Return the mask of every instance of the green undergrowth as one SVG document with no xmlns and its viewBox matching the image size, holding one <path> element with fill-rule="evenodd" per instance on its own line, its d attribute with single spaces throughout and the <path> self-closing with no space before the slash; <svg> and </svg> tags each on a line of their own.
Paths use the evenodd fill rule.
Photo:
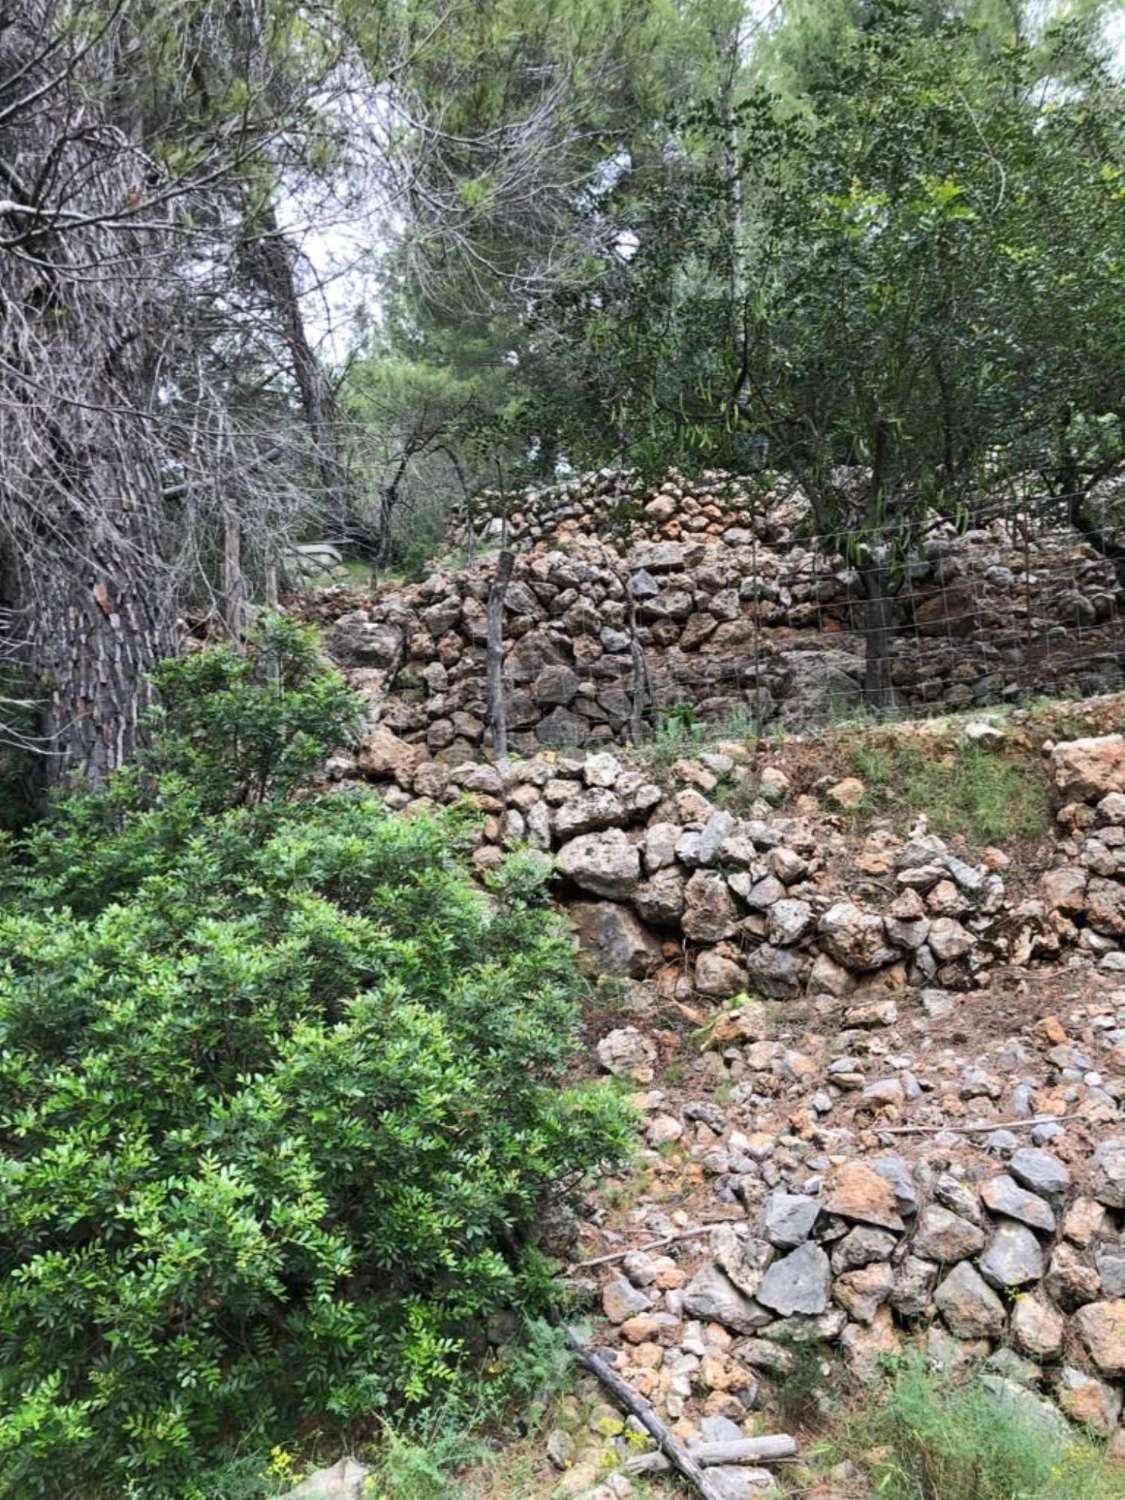
<svg viewBox="0 0 1125 1500">
<path fill-rule="evenodd" d="M 828 1448 L 829 1461 L 848 1456 L 867 1470 L 872 1494 L 883 1500 L 1120 1500 L 1125 1490 L 1125 1471 L 1107 1458 L 1102 1444 L 1074 1429 L 1070 1440 L 1060 1438 L 1036 1413 L 991 1392 L 975 1375 L 958 1379 L 934 1374 L 916 1354 L 899 1362 L 886 1383 L 840 1423 Z"/>
<path fill-rule="evenodd" d="M 861 737 L 846 750 L 851 770 L 864 784 L 867 791 L 858 812 L 860 822 L 874 816 L 888 816 L 906 825 L 924 813 L 932 831 L 944 837 L 960 835 L 971 845 L 999 844 L 1042 837 L 1051 828 L 1051 789 L 1038 760 L 1012 757 L 1000 751 L 966 743 L 943 749 L 923 737 L 887 735 Z"/>
<path fill-rule="evenodd" d="M 240 653 L 226 648 L 162 666 L 154 748 L 101 791 L 72 790 L 30 834 L 0 843 L 0 1376 L 0 1498 L 22 1500 L 59 1495 L 59 1476 L 80 1474 L 86 1500 L 240 1500 L 260 1492 L 270 1450 L 334 1455 L 488 1386 L 495 1362 L 481 1333 L 494 1315 L 532 1319 L 556 1300 L 550 1265 L 535 1243 L 541 1210 L 628 1153 L 634 1118 L 614 1090 L 572 1083 L 581 988 L 568 931 L 551 908 L 543 861 L 515 854 L 481 892 L 468 877 L 465 817 L 395 818 L 372 796 L 316 793 L 310 774 L 355 725 L 359 708 L 303 630 L 278 620 Z"/>
</svg>

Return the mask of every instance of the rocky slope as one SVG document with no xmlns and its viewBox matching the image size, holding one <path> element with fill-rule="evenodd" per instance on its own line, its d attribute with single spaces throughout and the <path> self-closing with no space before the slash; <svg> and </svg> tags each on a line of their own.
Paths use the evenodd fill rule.
<svg viewBox="0 0 1125 1500">
<path fill-rule="evenodd" d="M 877 1380 L 881 1357 L 915 1339 L 942 1366 L 985 1360 L 994 1389 L 1053 1424 L 1077 1423 L 1103 1434 L 1125 1459 L 1125 1118 L 1125 735 L 1043 742 L 1041 763 L 1055 795 L 1056 829 L 1036 851 L 1037 864 L 890 822 L 856 829 L 850 809 L 864 790 L 853 781 L 820 778 L 818 795 L 797 792 L 783 765 L 788 748 L 731 741 L 660 767 L 605 752 L 449 765 L 376 723 L 355 758 L 338 758 L 333 774 L 369 778 L 404 816 L 470 795 L 484 816 L 475 862 L 485 872 L 523 844 L 553 855 L 557 890 L 597 989 L 589 1020 L 595 1065 L 635 1087 L 644 1140 L 637 1175 L 593 1193 L 568 1251 L 573 1292 L 598 1306 L 597 1343 L 685 1443 L 745 1434 L 804 1348 L 843 1363 L 853 1386 Z M 596 1421 L 551 1436 L 563 1495 L 627 1495 L 638 1436 L 599 1404 Z M 714 1470 L 723 1495 L 745 1498 L 777 1484 L 768 1468 L 744 1463 Z M 1031 733 L 965 721 L 943 731 L 1004 753 Z M 817 1493 L 825 1500 L 867 1495 L 859 1473 L 845 1472 Z M 1120 722 L 1121 700 L 1083 706 L 1092 721 Z"/>
</svg>

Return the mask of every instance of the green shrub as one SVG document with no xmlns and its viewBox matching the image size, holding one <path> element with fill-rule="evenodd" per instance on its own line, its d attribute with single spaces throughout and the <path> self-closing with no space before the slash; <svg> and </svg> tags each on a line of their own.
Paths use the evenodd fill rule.
<svg viewBox="0 0 1125 1500">
<path fill-rule="evenodd" d="M 1071 1443 L 1061 1439 L 1033 1413 L 991 1391 L 975 1378 L 957 1380 L 933 1374 L 918 1357 L 905 1361 L 866 1411 L 855 1418 L 845 1432 L 839 1447 L 853 1458 L 870 1451 L 872 1489 L 883 1500 L 1118 1500 L 1122 1492 L 1121 1474 L 1106 1459 L 1100 1447 L 1075 1430 Z"/>
<path fill-rule="evenodd" d="M 565 1192 L 601 1160 L 624 1151 L 628 1119 L 610 1091 L 562 1086 L 574 1046 L 576 977 L 569 943 L 526 862 L 485 897 L 470 885 L 458 854 L 464 828 L 455 817 L 394 819 L 369 797 L 309 795 L 299 781 L 316 745 L 337 737 L 355 712 L 342 687 L 302 662 L 309 640 L 274 630 L 245 671 L 224 651 L 161 669 L 165 703 L 158 750 L 100 794 L 71 794 L 7 859 L 0 938 L 0 1496 L 58 1495 L 61 1476 L 81 1476 L 84 1496 L 213 1496 L 201 1475 L 237 1450 L 351 1426 L 424 1403 L 449 1388 L 479 1321 L 500 1304 L 529 1310 L 543 1302 L 547 1280 L 530 1232 L 545 1194 Z"/>
</svg>

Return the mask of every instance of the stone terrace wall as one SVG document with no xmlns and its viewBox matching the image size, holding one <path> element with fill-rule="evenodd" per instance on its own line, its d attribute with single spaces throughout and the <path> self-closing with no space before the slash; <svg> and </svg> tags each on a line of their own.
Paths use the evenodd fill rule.
<svg viewBox="0 0 1125 1500">
<path fill-rule="evenodd" d="M 649 498 L 618 543 L 606 544 L 607 506 L 618 497 L 611 477 L 595 476 L 586 489 L 566 490 L 531 531 L 507 594 L 505 675 L 512 746 L 521 753 L 607 744 L 627 738 L 634 680 L 627 621 L 634 604 L 652 688 L 652 717 L 686 704 L 697 718 L 717 724 L 736 715 L 797 730 L 846 715 L 861 707 L 864 645 L 856 576 L 844 560 L 799 539 L 809 517 L 799 492 L 754 502 L 715 475 L 691 485 L 673 478 Z M 896 690 L 906 711 L 923 713 L 1020 699 L 1033 693 L 1081 697 L 1119 683 L 1120 622 L 1112 567 L 1067 531 L 1039 530 L 1027 546 L 1002 522 L 960 536 L 939 528 L 925 543 L 900 598 L 892 667 Z M 484 677 L 485 609 L 493 563 L 485 558 L 462 569 L 436 572 L 416 586 L 385 586 L 372 597 L 337 588 L 306 599 L 305 609 L 329 625 L 329 648 L 373 701 L 373 714 L 393 732 L 454 763 L 487 748 Z"/>
</svg>

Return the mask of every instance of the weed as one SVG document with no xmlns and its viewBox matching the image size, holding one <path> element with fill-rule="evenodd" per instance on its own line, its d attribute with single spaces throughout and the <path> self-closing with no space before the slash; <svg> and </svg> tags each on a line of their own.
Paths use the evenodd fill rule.
<svg viewBox="0 0 1125 1500">
<path fill-rule="evenodd" d="M 775 1384 L 774 1397 L 778 1412 L 784 1423 L 790 1425 L 815 1422 L 823 1417 L 827 1394 L 830 1390 L 835 1372 L 827 1362 L 822 1348 L 816 1340 L 802 1341 L 783 1338 L 780 1342 L 790 1355 L 789 1367 Z"/>
<path fill-rule="evenodd" d="M 959 1382 L 933 1374 L 917 1355 L 902 1361 L 887 1386 L 844 1426 L 836 1445 L 847 1455 L 868 1454 L 872 1489 L 883 1500 L 1120 1500 L 1121 1470 L 1114 1470 L 1096 1444 L 1075 1432 L 1070 1442 L 1018 1403 L 993 1393 L 972 1376 Z"/>
<path fill-rule="evenodd" d="M 850 749 L 851 766 L 867 788 L 858 816 L 895 813 L 905 822 L 925 813 L 931 828 L 941 836 L 963 835 L 970 844 L 977 845 L 1043 836 L 1050 826 L 1050 790 L 1040 767 L 1032 762 L 1013 759 L 976 745 L 960 745 L 943 755 L 935 754 L 932 746 L 897 737 L 861 738 Z"/>
</svg>

